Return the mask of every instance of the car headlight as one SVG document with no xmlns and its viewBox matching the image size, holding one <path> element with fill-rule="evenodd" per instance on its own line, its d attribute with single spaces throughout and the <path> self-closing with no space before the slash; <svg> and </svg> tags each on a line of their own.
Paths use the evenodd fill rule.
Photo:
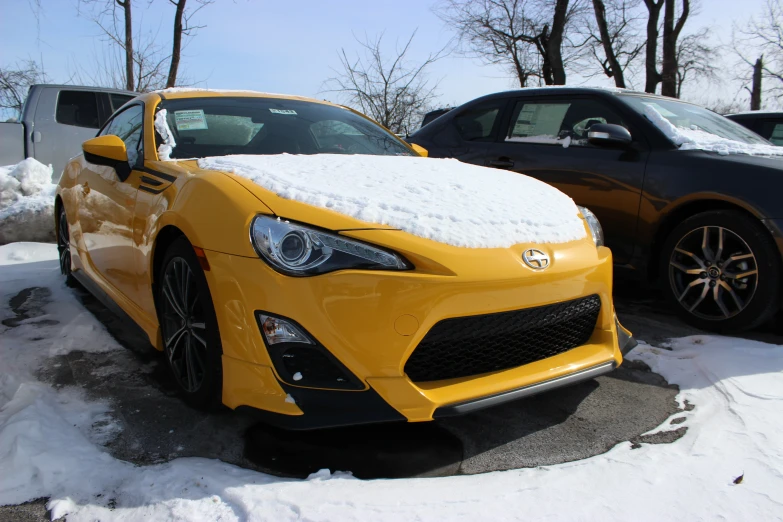
<svg viewBox="0 0 783 522">
<path fill-rule="evenodd" d="M 299 276 L 315 275 L 342 269 L 363 269 L 404 270 L 413 268 L 406 260 L 397 254 L 331 233 L 293 223 L 274 217 L 259 215 L 252 220 L 250 231 L 251 241 L 257 253 L 275 269 L 288 275 Z"/>
<path fill-rule="evenodd" d="M 604 246 L 604 237 L 602 228 L 598 219 L 590 210 L 585 207 L 579 206 L 578 208 L 584 218 L 588 224 L 596 247 Z"/>
</svg>

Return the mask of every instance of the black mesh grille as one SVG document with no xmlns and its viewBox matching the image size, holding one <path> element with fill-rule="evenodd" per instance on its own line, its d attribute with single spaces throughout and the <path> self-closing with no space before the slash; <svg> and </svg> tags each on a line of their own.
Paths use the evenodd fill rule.
<svg viewBox="0 0 783 522">
<path fill-rule="evenodd" d="M 586 343 L 594 330 L 601 307 L 600 299 L 596 294 L 581 299 L 539 307 L 500 313 L 447 319 L 436 323 L 419 344 L 405 365 L 405 372 L 413 382 L 430 381 L 463 377 L 512 368 L 554 356 Z"/>
</svg>

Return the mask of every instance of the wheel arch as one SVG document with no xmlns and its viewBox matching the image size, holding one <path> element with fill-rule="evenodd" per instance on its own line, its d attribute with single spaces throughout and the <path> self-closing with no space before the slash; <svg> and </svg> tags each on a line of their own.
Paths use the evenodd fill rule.
<svg viewBox="0 0 783 522">
<path fill-rule="evenodd" d="M 703 212 L 717 210 L 733 210 L 738 211 L 753 219 L 758 220 L 762 219 L 762 215 L 755 209 L 744 202 L 733 198 L 712 195 L 704 198 L 697 197 L 671 205 L 671 209 L 667 212 L 655 232 L 653 238 L 647 259 L 647 279 L 651 282 L 657 281 L 660 275 L 660 259 L 661 251 L 669 235 L 676 226 L 684 220 L 692 216 Z M 769 233 L 765 226 L 765 233 Z"/>
<path fill-rule="evenodd" d="M 152 276 L 151 283 L 154 296 L 155 295 L 157 283 L 159 279 L 159 274 L 162 267 L 162 262 L 165 256 L 165 253 L 174 241 L 183 236 L 192 245 L 193 243 L 181 229 L 174 225 L 168 224 L 158 231 L 152 250 L 151 267 L 151 272 Z"/>
</svg>

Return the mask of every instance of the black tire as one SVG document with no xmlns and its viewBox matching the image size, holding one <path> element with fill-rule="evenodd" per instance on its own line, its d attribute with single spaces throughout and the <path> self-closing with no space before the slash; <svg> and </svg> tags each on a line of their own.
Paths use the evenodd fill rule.
<svg viewBox="0 0 783 522">
<path fill-rule="evenodd" d="M 65 284 L 69 287 L 74 287 L 78 284 L 72 273 L 72 266 L 70 248 L 70 238 L 69 227 L 64 206 L 60 205 L 58 216 L 56 223 L 56 233 L 58 250 L 59 264 L 61 274 L 65 276 Z"/>
<path fill-rule="evenodd" d="M 185 402 L 198 409 L 213 411 L 222 409 L 222 348 L 216 315 L 206 278 L 192 246 L 185 237 L 180 237 L 169 246 L 165 253 L 155 287 L 157 309 L 164 346 L 164 356 Z"/>
<path fill-rule="evenodd" d="M 739 211 L 731 210 L 715 210 L 697 214 L 685 220 L 674 228 L 665 242 L 661 257 L 660 281 L 665 294 L 682 318 L 690 324 L 704 330 L 719 332 L 738 332 L 756 327 L 773 317 L 780 305 L 781 278 L 780 274 L 781 262 L 774 241 L 759 221 Z"/>
</svg>

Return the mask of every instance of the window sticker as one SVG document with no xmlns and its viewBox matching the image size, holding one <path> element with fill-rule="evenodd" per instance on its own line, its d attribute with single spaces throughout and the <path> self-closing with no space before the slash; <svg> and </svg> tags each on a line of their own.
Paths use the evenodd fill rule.
<svg viewBox="0 0 783 522">
<path fill-rule="evenodd" d="M 270 112 L 274 114 L 289 115 L 297 115 L 297 114 L 295 110 L 291 110 L 279 109 L 269 108 Z"/>
<path fill-rule="evenodd" d="M 208 129 L 205 115 L 203 110 L 183 110 L 181 111 L 175 111 L 175 123 L 178 131 L 189 130 L 204 130 Z"/>
</svg>

